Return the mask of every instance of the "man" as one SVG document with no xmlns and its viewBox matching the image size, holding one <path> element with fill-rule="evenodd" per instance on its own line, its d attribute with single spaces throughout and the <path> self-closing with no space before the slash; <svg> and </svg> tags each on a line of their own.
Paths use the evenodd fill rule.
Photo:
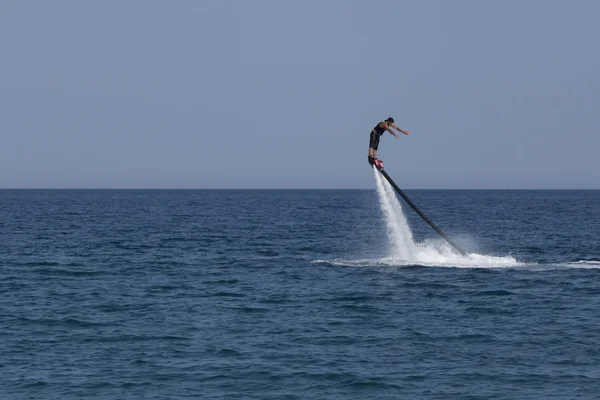
<svg viewBox="0 0 600 400">
<path fill-rule="evenodd" d="M 404 134 L 408 136 L 409 132 L 401 129 L 396 126 L 392 117 L 390 117 L 383 121 L 382 121 L 375 126 L 371 132 L 370 136 L 369 151 L 368 156 L 369 164 L 373 165 L 374 163 L 378 166 L 383 167 L 380 160 L 376 158 L 380 137 L 386 130 L 391 134 L 397 139 L 398 135 L 391 129 L 391 127 Z"/>
</svg>

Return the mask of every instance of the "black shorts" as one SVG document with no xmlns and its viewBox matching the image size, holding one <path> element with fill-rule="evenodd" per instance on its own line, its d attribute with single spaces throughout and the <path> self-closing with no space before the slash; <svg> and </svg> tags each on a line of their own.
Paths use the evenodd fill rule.
<svg viewBox="0 0 600 400">
<path fill-rule="evenodd" d="M 380 137 L 381 136 L 374 131 L 372 131 L 370 135 L 370 138 L 369 147 L 375 149 L 373 150 L 377 150 L 378 148 Z"/>
</svg>

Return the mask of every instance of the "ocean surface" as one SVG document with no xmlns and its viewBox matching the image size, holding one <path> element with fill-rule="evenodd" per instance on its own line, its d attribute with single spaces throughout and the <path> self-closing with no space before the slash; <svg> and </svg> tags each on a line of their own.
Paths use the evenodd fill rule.
<svg viewBox="0 0 600 400">
<path fill-rule="evenodd" d="M 458 255 L 404 203 L 398 201 L 388 185 L 375 172 L 376 190 L 0 190 L 0 399 L 552 399 L 600 399 L 600 191 L 406 190 L 407 195 L 470 256 Z"/>
</svg>

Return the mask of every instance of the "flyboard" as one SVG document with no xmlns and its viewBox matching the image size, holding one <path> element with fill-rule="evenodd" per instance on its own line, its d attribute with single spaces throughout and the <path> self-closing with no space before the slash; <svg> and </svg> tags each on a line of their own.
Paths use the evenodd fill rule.
<svg viewBox="0 0 600 400">
<path fill-rule="evenodd" d="M 372 164 L 383 176 L 390 184 L 395 190 L 416 213 L 432 228 L 444 239 L 457 251 L 463 256 L 467 257 L 469 255 L 463 250 L 455 243 L 438 227 L 416 206 L 396 184 L 389 176 L 384 169 L 384 165 L 381 160 L 375 159 Z"/>
</svg>

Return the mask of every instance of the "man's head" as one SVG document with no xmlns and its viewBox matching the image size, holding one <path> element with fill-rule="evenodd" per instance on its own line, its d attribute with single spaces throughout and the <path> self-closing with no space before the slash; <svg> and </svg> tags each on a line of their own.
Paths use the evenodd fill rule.
<svg viewBox="0 0 600 400">
<path fill-rule="evenodd" d="M 394 119 L 391 117 L 390 117 L 386 119 L 386 122 L 389 123 L 394 123 Z"/>
</svg>

